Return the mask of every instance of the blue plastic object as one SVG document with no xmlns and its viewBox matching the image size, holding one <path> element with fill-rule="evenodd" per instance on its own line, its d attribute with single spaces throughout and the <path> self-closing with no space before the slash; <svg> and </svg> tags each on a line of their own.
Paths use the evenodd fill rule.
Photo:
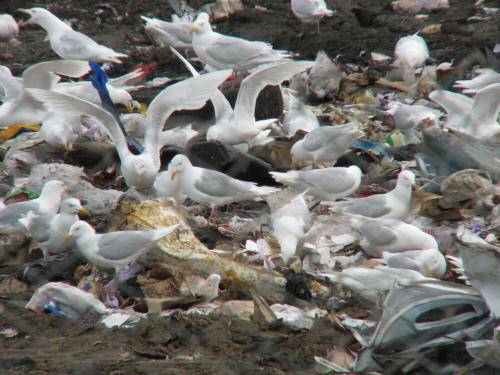
<svg viewBox="0 0 500 375">
<path fill-rule="evenodd" d="M 90 75 L 91 81 L 93 86 L 98 92 L 102 104 L 104 108 L 112 114 L 118 123 L 127 141 L 128 146 L 131 151 L 135 150 L 139 153 L 142 153 L 144 150 L 143 146 L 141 145 L 134 139 L 127 134 L 124 126 L 120 119 L 119 115 L 110 97 L 108 90 L 106 86 L 108 79 L 105 71 L 100 68 L 97 64 L 93 62 L 89 62 L 92 71 Z"/>
</svg>

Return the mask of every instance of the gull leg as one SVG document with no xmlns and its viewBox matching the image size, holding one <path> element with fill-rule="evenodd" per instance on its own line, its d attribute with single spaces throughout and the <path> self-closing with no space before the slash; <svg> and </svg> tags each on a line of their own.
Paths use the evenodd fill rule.
<svg viewBox="0 0 500 375">
<path fill-rule="evenodd" d="M 211 213 L 208 219 L 209 226 L 211 224 L 215 226 L 216 224 L 216 220 L 218 217 L 218 208 L 214 206 L 215 207 L 212 207 Z"/>
<path fill-rule="evenodd" d="M 14 58 L 14 55 L 10 53 L 9 52 L 9 44 L 7 41 L 6 46 L 6 52 L 1 56 L 5 59 L 10 59 Z"/>
<path fill-rule="evenodd" d="M 316 35 L 320 35 L 319 25 L 320 21 L 318 21 L 320 20 L 316 21 Z"/>
<path fill-rule="evenodd" d="M 301 38 L 304 34 L 304 23 L 301 19 L 301 32 L 298 36 L 298 38 Z"/>
</svg>

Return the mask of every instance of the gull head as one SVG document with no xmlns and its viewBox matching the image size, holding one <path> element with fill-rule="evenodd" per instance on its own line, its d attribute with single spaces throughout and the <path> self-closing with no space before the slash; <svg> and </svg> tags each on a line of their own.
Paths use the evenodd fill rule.
<svg viewBox="0 0 500 375">
<path fill-rule="evenodd" d="M 115 88 L 111 85 L 107 84 L 108 91 L 111 99 L 114 104 L 120 104 L 124 105 L 128 109 L 135 109 L 137 105 L 134 102 L 132 97 L 127 91 L 123 89 L 119 89 Z"/>
<path fill-rule="evenodd" d="M 171 180 L 173 180 L 177 174 L 181 172 L 187 167 L 191 164 L 189 160 L 185 155 L 179 154 L 178 153 L 171 161 L 168 169 L 172 171 L 171 174 Z"/>
<path fill-rule="evenodd" d="M 415 176 L 413 172 L 406 170 L 404 170 L 399 173 L 397 181 L 397 185 L 400 185 L 406 187 L 412 187 L 416 189 L 418 189 L 418 187 L 415 183 Z"/>
<path fill-rule="evenodd" d="M 147 155 L 143 154 L 134 156 L 128 161 L 122 163 L 121 170 L 128 186 L 134 186 L 138 188 L 150 188 L 152 185 L 158 173 L 159 169 L 152 158 Z"/>
<path fill-rule="evenodd" d="M 31 17 L 26 21 L 21 24 L 21 26 L 22 26 L 30 24 L 37 24 L 41 22 L 39 21 L 43 21 L 46 20 L 47 16 L 54 16 L 49 11 L 43 8 L 38 7 L 34 7 L 34 8 L 27 9 L 23 9 L 21 8 L 17 10 L 20 12 L 28 15 Z"/>
<path fill-rule="evenodd" d="M 211 30 L 211 26 L 209 20 L 209 15 L 205 12 L 201 12 L 198 16 L 195 21 L 194 20 L 193 26 L 189 31 L 190 35 L 192 33 L 202 33 Z"/>
<path fill-rule="evenodd" d="M 82 206 L 80 200 L 79 200 L 75 198 L 66 198 L 61 204 L 60 212 L 62 213 L 69 214 L 81 214 L 86 216 L 90 216 L 90 212 Z"/>
<path fill-rule="evenodd" d="M 86 236 L 95 234 L 95 230 L 94 229 L 91 225 L 84 221 L 80 220 L 73 224 L 70 228 L 68 235 L 65 237 L 64 242 L 66 242 L 73 238 L 78 239 L 83 237 Z"/>
</svg>

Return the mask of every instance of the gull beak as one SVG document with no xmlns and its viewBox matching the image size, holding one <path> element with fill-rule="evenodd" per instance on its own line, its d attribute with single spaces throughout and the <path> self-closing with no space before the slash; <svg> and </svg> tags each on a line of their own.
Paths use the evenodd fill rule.
<svg viewBox="0 0 500 375">
<path fill-rule="evenodd" d="M 173 180 L 178 172 L 178 170 L 174 170 L 171 175 L 171 180 Z"/>
<path fill-rule="evenodd" d="M 199 30 L 196 26 L 193 26 L 189 31 L 190 35 L 191 34 Z"/>
<path fill-rule="evenodd" d="M 69 148 L 67 143 L 63 143 L 62 145 L 65 151 L 68 151 Z"/>
<path fill-rule="evenodd" d="M 419 186 L 415 184 L 410 185 L 412 186 L 413 190 L 414 191 L 418 191 L 419 190 Z"/>
<path fill-rule="evenodd" d="M 65 237 L 63 242 L 66 243 L 72 239 L 73 237 L 73 235 L 69 235 L 65 236 Z"/>
<path fill-rule="evenodd" d="M 429 275 L 429 277 L 433 277 L 433 271 L 431 268 L 428 273 Z"/>
<path fill-rule="evenodd" d="M 79 214 L 84 216 L 89 217 L 91 216 L 91 214 L 86 208 L 82 208 L 79 212 Z"/>
<path fill-rule="evenodd" d="M 64 191 L 65 193 L 70 194 L 73 192 L 71 188 L 67 187 L 64 189 Z"/>
<path fill-rule="evenodd" d="M 139 103 L 140 107 L 140 111 L 139 109 L 141 115 L 146 116 L 148 108 L 146 104 L 144 103 Z"/>
<path fill-rule="evenodd" d="M 137 176 L 137 183 L 140 184 L 142 177 L 143 174 L 141 173 L 140 172 Z"/>
<path fill-rule="evenodd" d="M 23 8 L 18 8 L 18 12 L 20 12 L 28 15 L 31 16 L 31 15 L 30 11 Z M 27 20 L 23 22 L 19 23 L 19 26 L 23 27 L 24 26 L 30 24 L 30 19 Z"/>
<path fill-rule="evenodd" d="M 134 106 L 130 105 L 127 106 L 127 111 L 130 113 L 134 113 L 135 109 Z"/>
</svg>

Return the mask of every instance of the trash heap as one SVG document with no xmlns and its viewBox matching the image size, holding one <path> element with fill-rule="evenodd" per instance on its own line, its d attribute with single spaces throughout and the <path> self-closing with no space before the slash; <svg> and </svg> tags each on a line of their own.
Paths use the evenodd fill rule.
<svg viewBox="0 0 500 375">
<path fill-rule="evenodd" d="M 94 326 L 130 330 L 155 319 L 220 317 L 255 322 L 271 330 L 286 329 L 303 333 L 325 324 L 343 339 L 343 344 L 322 342 L 329 350 L 311 356 L 308 373 L 491 373 L 500 370 L 498 324 L 500 293 L 496 280 L 500 264 L 498 230 L 500 156 L 495 141 L 499 136 L 498 73 L 446 62 L 427 62 L 431 54 L 423 37 L 416 34 L 400 38 L 391 57 L 372 51 L 370 66 L 342 64 L 320 50 L 315 61 L 286 61 L 263 67 L 236 65 L 252 72 L 242 80 L 223 67 L 209 73 L 200 72 L 174 47 L 197 52 L 196 33 L 191 44 L 165 37 L 160 20 L 143 17 L 150 38 L 176 56 L 180 67 L 191 74 L 175 80 L 153 78 L 149 82 L 140 69 L 112 80 L 96 63 L 46 62 L 24 71 L 21 101 L 27 96 L 51 113 L 41 124 L 4 126 L 2 133 L 0 191 L 4 199 L 0 208 L 0 297 L 12 306 L 50 315 L 60 315 Z M 94 104 L 55 88 L 45 89 L 27 84 L 37 75 L 63 73 L 68 69 L 91 71 L 90 89 L 98 102 Z M 110 84 L 130 92 L 156 90 L 156 97 L 146 104 L 125 97 L 131 113 L 118 112 Z M 408 2 L 394 1 L 395 10 L 412 12 L 448 8 L 448 2 Z M 184 19 L 172 19 L 199 31 L 208 24 L 206 12 L 194 17 L 174 1 Z M 58 122 L 73 123 L 76 133 L 64 137 Z M 8 326 L 0 334 L 10 341 L 20 333 Z M 219 4 L 214 15 L 227 12 L 228 4 Z M 458 71 L 468 79 L 448 81 Z M 231 12 L 243 6 L 236 1 Z M 54 115 L 57 109 L 69 117 Z M 10 103 L 6 93 L 2 106 Z"/>
</svg>

